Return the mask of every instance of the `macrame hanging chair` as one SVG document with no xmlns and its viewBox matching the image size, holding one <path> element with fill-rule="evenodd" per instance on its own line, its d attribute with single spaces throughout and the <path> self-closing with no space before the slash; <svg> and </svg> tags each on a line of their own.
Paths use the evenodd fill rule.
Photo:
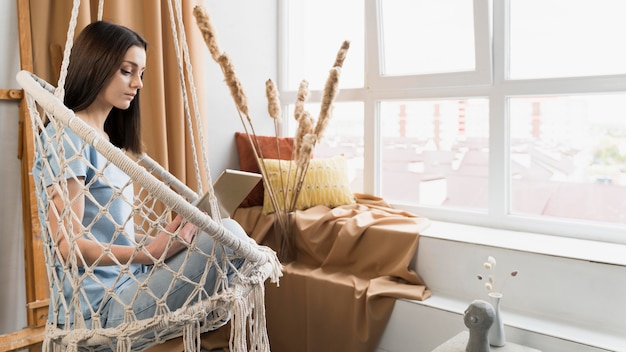
<svg viewBox="0 0 626 352">
<path fill-rule="evenodd" d="M 41 174 L 35 176 L 40 214 L 55 214 L 57 234 L 50 234 L 50 216 L 40 216 L 50 292 L 51 315 L 46 327 L 43 351 L 93 351 L 106 350 L 123 351 L 140 350 L 182 335 L 186 352 L 200 350 L 200 333 L 218 328 L 231 320 L 230 351 L 269 351 L 269 344 L 265 325 L 264 284 L 267 279 L 277 283 L 281 273 L 281 266 L 273 251 L 227 229 L 219 216 L 213 218 L 192 205 L 202 194 L 202 183 L 208 186 L 212 214 L 220 214 L 214 193 L 201 128 L 196 132 L 199 136 L 202 154 L 197 153 L 194 133 L 190 133 L 198 191 L 192 190 L 146 155 L 130 155 L 103 138 L 62 103 L 63 87 L 68 65 L 80 0 L 74 1 L 58 89 L 27 71 L 18 72 L 17 79 L 26 92 L 35 145 L 35 160 L 40 163 Z M 140 279 L 130 263 L 116 263 L 117 275 L 105 281 L 96 276 L 98 262 L 106 257 L 115 260 L 107 248 L 114 243 L 126 242 L 135 245 L 135 255 L 143 250 L 144 242 L 135 243 L 137 233 L 153 236 L 163 231 L 172 214 L 181 214 L 185 221 L 193 223 L 200 231 L 176 265 L 161 258 L 153 258 L 153 264 L 145 267 Z M 180 1 L 168 1 L 170 20 L 178 61 L 187 128 L 192 129 L 188 90 L 197 113 L 197 103 L 184 31 Z M 78 178 L 67 165 L 80 163 L 87 172 L 82 192 L 86 202 L 91 201 L 99 208 L 91 223 L 84 223 L 80 229 L 73 228 L 73 214 L 67 188 L 67 180 Z M 95 223 L 104 221 L 113 224 L 115 234 L 109 243 L 101 243 L 102 252 L 95 264 L 87 265 L 76 244 L 78 237 L 96 240 L 90 230 Z M 114 188 L 113 195 L 107 204 L 99 204 L 90 198 L 88 191 L 90 185 L 99 184 L 112 187 L 111 175 L 120 172 L 129 180 L 121 187 Z M 104 303 L 112 300 L 124 310 L 124 321 L 114 327 L 102 327 L 99 317 Z M 157 305 L 150 317 L 138 317 L 133 308 L 136 300 L 141 296 L 151 298 Z M 177 309 L 169 309 L 168 300 L 182 285 L 188 290 L 185 303 Z M 115 288 L 123 281 L 136 283 L 138 288 L 132 297 L 118 297 Z M 102 302 L 94 306 L 87 301 L 87 287 L 104 292 Z M 52 236 L 64 236 L 70 248 L 66 258 L 62 257 L 57 243 Z M 131 208 L 125 219 L 115 219 L 108 209 L 114 206 Z M 58 209 L 46 192 L 51 188 L 64 197 L 62 209 Z M 168 273 L 170 279 L 163 284 L 153 284 L 150 280 L 157 271 Z M 199 265 L 205 266 L 202 277 L 187 277 L 187 269 Z M 201 236 L 207 236 L 213 243 L 208 249 L 197 244 Z M 102 162 L 97 165 L 85 157 L 95 152 Z M 170 244 L 180 240 L 177 230 L 170 233 Z M 204 283 L 215 276 L 214 288 L 208 291 Z M 46 187 L 44 174 L 53 175 L 50 186 Z M 103 0 L 99 2 L 98 19 L 102 18 Z M 200 117 L 195 112 L 196 126 L 201 126 Z M 188 73 L 186 82 L 183 72 L 183 60 Z M 201 180 L 200 168 L 204 168 L 203 173 L 208 180 Z"/>
</svg>

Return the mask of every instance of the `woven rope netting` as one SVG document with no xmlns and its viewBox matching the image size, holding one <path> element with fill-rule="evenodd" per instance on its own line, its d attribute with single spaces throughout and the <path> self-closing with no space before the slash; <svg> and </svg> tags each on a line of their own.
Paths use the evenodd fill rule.
<svg viewBox="0 0 626 352">
<path fill-rule="evenodd" d="M 27 71 L 18 72 L 17 78 L 27 95 L 36 152 L 34 174 L 50 291 L 50 314 L 43 347 L 43 351 L 109 350 L 126 351 L 143 349 L 177 336 L 183 336 L 186 351 L 199 350 L 199 333 L 218 328 L 231 320 L 231 350 L 269 351 L 264 315 L 264 284 L 267 279 L 277 283 L 281 266 L 272 250 L 258 245 L 229 220 L 211 217 L 192 205 L 203 193 L 189 188 L 146 155 L 130 155 L 113 145 L 64 106 L 60 97 L 67 64 L 65 59 L 58 89 Z M 192 222 L 199 230 L 187 248 L 168 259 L 152 257 L 145 247 L 149 239 L 165 231 L 169 236 L 167 247 L 184 240 L 179 236 L 180 227 L 174 231 L 166 226 L 177 214 L 183 215 L 183 222 Z M 131 260 L 139 255 L 151 257 L 150 266 L 118 261 L 111 251 L 111 246 L 124 245 L 132 248 Z M 201 187 L 200 174 L 211 175 L 201 137 L 202 153 L 194 153 L 197 183 Z M 86 260 L 76 241 L 88 240 L 99 245 L 99 254 L 95 260 Z M 182 38 L 179 60 L 182 87 L 186 87 L 182 71 L 188 55 L 183 32 L 174 32 L 175 39 Z M 173 29 L 182 28 L 179 2 L 169 8 Z M 212 203 L 211 214 L 219 214 L 210 178 L 206 176 Z M 85 202 L 82 219 L 73 212 L 75 202 Z M 70 197 L 69 183 L 80 184 L 79 196 Z M 187 125 L 192 126 L 188 97 L 184 94 Z M 114 324 L 106 320 L 115 309 L 123 319 Z M 59 246 L 59 238 L 64 238 L 70 249 L 64 257 Z M 74 34 L 76 5 L 68 33 L 68 43 Z M 196 104 L 195 91 L 192 87 L 192 104 Z M 70 44 L 66 49 L 65 58 L 69 57 Z"/>
</svg>

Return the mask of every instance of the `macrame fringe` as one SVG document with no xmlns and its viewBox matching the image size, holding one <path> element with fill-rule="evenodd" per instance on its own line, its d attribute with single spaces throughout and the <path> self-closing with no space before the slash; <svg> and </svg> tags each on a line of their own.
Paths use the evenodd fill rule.
<svg viewBox="0 0 626 352">
<path fill-rule="evenodd" d="M 130 338 L 129 337 L 126 337 L 122 338 L 118 338 L 116 348 L 116 352 L 131 352 L 132 343 Z"/>
<path fill-rule="evenodd" d="M 193 352 L 201 350 L 201 329 L 199 321 L 192 321 L 191 323 L 187 323 L 183 328 L 183 344 L 185 352 Z"/>
<path fill-rule="evenodd" d="M 233 301 L 231 324 L 231 332 L 229 346 L 232 352 L 242 352 L 247 351 L 246 330 L 249 311 L 247 301 L 242 297 L 238 295 Z"/>
<path fill-rule="evenodd" d="M 282 271 L 283 267 L 282 264 L 278 258 L 276 252 L 270 248 L 263 246 L 259 246 L 260 251 L 266 254 L 272 267 L 272 271 L 269 274 L 270 282 L 276 284 L 279 288 L 279 280 L 283 275 Z"/>
<path fill-rule="evenodd" d="M 264 285 L 257 285 L 251 293 L 248 298 L 252 306 L 252 310 L 250 314 L 250 352 L 263 352 L 270 351 L 269 340 L 266 327 L 265 310 L 265 302 L 264 295 L 265 297 Z"/>
<path fill-rule="evenodd" d="M 265 294 L 264 285 L 255 285 L 246 297 L 238 296 L 233 302 L 231 324 L 231 331 L 229 345 L 232 352 L 242 352 L 246 351 L 255 352 L 265 352 L 270 351 L 269 339 L 267 334 L 265 314 Z M 248 350 L 248 340 L 250 345 Z"/>
<path fill-rule="evenodd" d="M 74 340 L 73 341 L 69 341 L 71 342 L 67 345 L 66 351 L 69 352 L 78 352 L 78 341 Z"/>
<path fill-rule="evenodd" d="M 56 352 L 55 349 L 55 345 L 51 338 L 48 337 L 50 336 L 46 333 L 44 340 L 42 344 L 42 352 Z"/>
</svg>

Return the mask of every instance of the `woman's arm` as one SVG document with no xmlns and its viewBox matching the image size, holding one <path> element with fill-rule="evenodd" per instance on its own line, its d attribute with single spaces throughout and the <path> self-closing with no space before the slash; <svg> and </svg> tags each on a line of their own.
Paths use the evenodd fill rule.
<svg viewBox="0 0 626 352">
<path fill-rule="evenodd" d="M 76 252 L 79 261 L 84 265 L 92 265 L 102 256 L 97 265 L 114 265 L 118 262 L 122 263 L 153 264 L 154 262 L 151 257 L 159 258 L 165 254 L 165 259 L 187 247 L 195 235 L 196 227 L 190 223 L 186 223 L 180 230 L 179 235 L 186 243 L 174 240 L 166 254 L 166 249 L 171 236 L 164 230 L 145 243 L 144 250 L 139 250 L 134 246 L 110 245 L 110 255 L 101 256 L 104 250 L 109 245 L 85 238 L 80 235 L 84 229 L 82 222 L 84 212 L 85 200 L 82 191 L 84 185 L 81 179 L 67 179 L 68 198 L 71 202 L 71 219 L 73 232 L 77 237 L 75 242 L 77 247 Z M 49 186 L 48 193 L 54 203 L 54 207 L 49 207 L 48 217 L 49 223 L 49 230 L 53 240 L 57 242 L 61 257 L 67 259 L 70 249 L 68 238 L 70 227 L 67 223 L 64 228 L 59 228 L 60 214 L 64 206 L 64 201 L 60 191 Z M 175 232 L 182 223 L 183 217 L 179 215 L 164 228 L 169 232 Z"/>
<path fill-rule="evenodd" d="M 144 233 L 135 233 L 135 240 L 137 243 L 146 242 L 143 244 L 149 244 L 151 241 L 152 243 L 153 237 L 151 236 L 149 236 Z"/>
</svg>

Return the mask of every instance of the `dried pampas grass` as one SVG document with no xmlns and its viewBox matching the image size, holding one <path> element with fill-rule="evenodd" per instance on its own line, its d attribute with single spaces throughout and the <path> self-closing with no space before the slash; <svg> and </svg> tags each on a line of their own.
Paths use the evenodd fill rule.
<svg viewBox="0 0 626 352">
<path fill-rule="evenodd" d="M 208 13 L 200 6 L 196 6 L 193 11 L 193 14 L 196 18 L 197 24 L 201 32 L 206 43 L 210 53 L 215 61 L 218 61 L 218 59 L 221 55 L 221 51 L 218 46 L 216 36 L 215 34 L 216 32 L 210 20 Z"/>
<path fill-rule="evenodd" d="M 239 110 L 244 115 L 250 120 L 247 99 L 244 89 L 237 76 L 233 65 L 229 56 L 225 52 L 218 57 L 217 61 L 220 65 L 223 71 L 225 78 L 225 80 L 230 90 L 232 96 Z"/>
<path fill-rule="evenodd" d="M 270 117 L 279 122 L 281 121 L 281 114 L 282 114 L 278 91 L 274 83 L 270 78 L 266 82 L 266 95 L 268 102 L 268 113 Z"/>
<path fill-rule="evenodd" d="M 299 122 L 304 110 L 304 106 L 309 96 L 308 81 L 304 80 L 300 83 L 295 104 L 294 115 L 295 120 Z"/>
<path fill-rule="evenodd" d="M 221 68 L 233 99 L 237 107 L 242 124 L 247 134 L 262 175 L 265 188 L 275 210 L 276 219 L 283 235 L 288 236 L 291 222 L 289 214 L 294 212 L 295 208 L 315 146 L 320 141 L 332 115 L 333 102 L 338 92 L 338 86 L 341 70 L 350 45 L 350 41 L 344 41 L 338 51 L 324 88 L 319 115 L 316 122 L 305 108 L 305 104 L 309 97 L 308 81 L 304 80 L 300 83 L 294 109 L 294 117 L 298 124 L 293 147 L 293 163 L 289 163 L 286 180 L 294 184 L 282 184 L 280 189 L 276 191 L 268 180 L 268 174 L 249 113 L 246 94 L 236 74 L 234 66 L 229 56 L 221 51 L 217 43 L 216 32 L 206 11 L 201 6 L 196 6 L 193 12 L 200 30 L 212 56 Z M 268 102 L 268 113 L 274 122 L 277 152 L 280 153 L 278 138 L 280 134 L 280 125 L 282 113 L 278 90 L 273 81 L 269 78 L 266 82 L 266 95 Z M 282 240 L 283 246 L 290 247 L 291 239 L 287 237 Z M 285 197 L 280 208 L 277 198 L 280 193 Z M 281 253 L 286 248 L 282 248 L 277 252 Z M 286 193 L 282 190 L 294 190 Z"/>
<path fill-rule="evenodd" d="M 341 68 L 339 67 L 333 67 L 330 71 L 329 76 L 326 82 L 322 99 L 322 102 L 320 110 L 320 114 L 318 118 L 317 124 L 315 128 L 315 133 L 318 139 L 318 140 L 322 138 L 324 130 L 325 130 L 332 114 L 332 104 L 338 92 L 338 85 Z"/>
<path fill-rule="evenodd" d="M 350 46 L 350 42 L 348 41 L 344 41 L 341 46 L 336 56 L 335 63 L 334 61 L 333 67 L 342 67 L 347 54 L 347 52 Z"/>
</svg>

